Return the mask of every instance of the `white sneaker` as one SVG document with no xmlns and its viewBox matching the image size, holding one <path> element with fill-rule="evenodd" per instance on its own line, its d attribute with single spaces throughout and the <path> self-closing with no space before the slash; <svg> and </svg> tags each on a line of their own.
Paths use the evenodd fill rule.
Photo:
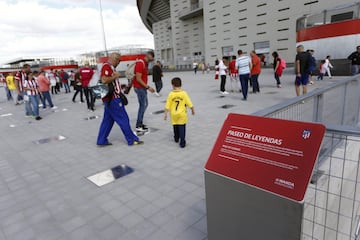
<svg viewBox="0 0 360 240">
<path fill-rule="evenodd" d="M 162 96 L 157 92 L 153 93 L 158 97 Z"/>
<path fill-rule="evenodd" d="M 226 91 L 223 92 L 224 95 L 228 95 L 230 93 Z"/>
<path fill-rule="evenodd" d="M 51 109 L 54 110 L 59 108 L 57 106 L 53 106 Z"/>
</svg>

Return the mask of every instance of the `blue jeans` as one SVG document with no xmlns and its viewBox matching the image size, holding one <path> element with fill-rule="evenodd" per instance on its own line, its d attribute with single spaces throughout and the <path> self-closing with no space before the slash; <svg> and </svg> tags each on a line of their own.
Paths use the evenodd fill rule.
<svg viewBox="0 0 360 240">
<path fill-rule="evenodd" d="M 39 115 L 39 95 L 30 95 L 29 98 L 29 103 L 30 103 L 32 108 L 33 116 L 38 117 Z"/>
<path fill-rule="evenodd" d="M 129 118 L 124 106 L 122 104 L 121 99 L 115 97 L 110 103 L 107 101 L 104 102 L 104 114 L 102 122 L 100 128 L 97 140 L 97 145 L 104 145 L 109 144 L 108 137 L 115 121 L 119 125 L 127 141 L 128 145 L 133 145 L 134 141 L 139 141 L 139 139 L 133 132 L 130 126 Z"/>
<path fill-rule="evenodd" d="M 52 101 L 51 96 L 49 91 L 45 91 L 47 92 L 42 92 L 43 97 L 42 100 L 43 107 L 45 110 L 46 106 L 46 100 L 49 104 L 49 105 L 51 108 L 55 106 L 53 105 Z"/>
<path fill-rule="evenodd" d="M 134 88 L 135 93 L 137 94 L 139 105 L 138 114 L 137 118 L 136 127 L 141 127 L 143 124 L 143 120 L 145 112 L 148 106 L 147 89 L 141 88 Z"/>
<path fill-rule="evenodd" d="M 352 65 L 351 67 L 351 71 L 353 76 L 359 74 L 359 65 Z"/>
<path fill-rule="evenodd" d="M 175 142 L 179 142 L 180 140 L 180 147 L 184 148 L 186 145 L 186 139 L 185 141 L 186 133 L 186 126 L 185 124 L 183 125 L 173 125 L 174 133 L 174 138 Z"/>
<path fill-rule="evenodd" d="M 255 75 L 252 75 L 251 78 L 252 85 L 253 89 L 253 93 L 260 92 L 260 89 L 258 80 L 259 74 Z"/>
<path fill-rule="evenodd" d="M 63 85 L 65 87 L 65 91 L 66 93 L 70 93 L 71 91 L 70 92 L 70 87 L 68 82 L 64 82 Z"/>
<path fill-rule="evenodd" d="M 248 86 L 249 82 L 250 74 L 241 74 L 243 75 L 239 75 L 241 87 L 244 99 L 246 100 L 247 99 L 248 91 Z"/>
<path fill-rule="evenodd" d="M 31 100 L 27 101 L 24 100 L 25 110 L 26 115 L 28 116 L 32 116 L 33 114 L 33 112 L 30 105 L 30 101 Z M 25 92 L 21 92 L 21 96 L 23 100 L 24 98 L 24 97 L 26 94 Z"/>
</svg>

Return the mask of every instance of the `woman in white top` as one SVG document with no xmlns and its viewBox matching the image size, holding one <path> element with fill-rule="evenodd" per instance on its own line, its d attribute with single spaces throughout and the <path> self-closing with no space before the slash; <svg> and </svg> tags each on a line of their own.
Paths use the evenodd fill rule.
<svg viewBox="0 0 360 240">
<path fill-rule="evenodd" d="M 331 71 L 330 69 L 334 68 L 333 67 L 333 66 L 330 61 L 331 57 L 332 56 L 327 56 L 325 60 L 325 62 L 324 67 L 330 79 L 332 78 Z"/>
<path fill-rule="evenodd" d="M 226 62 L 226 59 L 224 56 L 222 60 L 220 60 L 219 67 L 219 73 L 221 77 L 220 92 L 225 95 L 230 94 L 225 90 L 226 80 L 227 71 L 227 67 L 224 62 L 225 60 Z"/>
</svg>

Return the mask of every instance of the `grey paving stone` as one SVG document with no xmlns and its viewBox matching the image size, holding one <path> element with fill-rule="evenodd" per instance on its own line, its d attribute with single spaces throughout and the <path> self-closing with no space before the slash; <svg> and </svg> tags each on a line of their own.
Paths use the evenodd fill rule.
<svg viewBox="0 0 360 240">
<path fill-rule="evenodd" d="M 232 112 L 249 114 L 288 99 L 294 97 L 293 75 L 288 73 L 283 76 L 283 89 L 277 89 L 274 83 L 272 69 L 264 69 L 260 78 L 262 93 L 257 95 L 249 95 L 249 102 L 242 102 L 240 93 L 232 93 L 224 98 L 218 98 L 219 81 L 213 81 L 213 75 L 199 75 L 195 78 L 191 72 L 165 73 L 165 83 L 162 97 L 158 98 L 149 94 L 149 107 L 145 116 L 145 123 L 160 130 L 140 138 L 145 141 L 145 145 L 136 147 L 128 147 L 119 128 L 115 125 L 109 138 L 115 144 L 109 148 L 96 148 L 95 143 L 101 119 L 87 121 L 83 119 L 95 115 L 102 116 L 102 105 L 98 100 L 96 113 L 89 113 L 83 104 L 73 104 L 69 99 L 73 96 L 62 94 L 53 96 L 53 100 L 59 108 L 59 112 L 41 111 L 44 120 L 39 122 L 24 118 L 24 107 L 5 102 L 0 102 L 0 114 L 11 112 L 13 116 L 0 119 L 0 131 L 4 137 L 0 149 L 0 239 L 11 240 L 22 237 L 39 240 L 99 239 L 140 240 L 206 239 L 206 213 L 203 169 L 221 126 L 228 113 Z M 183 80 L 184 89 L 188 92 L 194 102 L 197 114 L 189 117 L 187 128 L 187 148 L 181 149 L 173 140 L 171 123 L 163 121 L 162 115 L 153 115 L 149 113 L 164 109 L 164 101 L 171 88 L 169 81 L 173 76 L 180 76 Z M 134 168 L 135 172 L 100 189 L 85 178 L 91 175 L 120 164 L 126 164 Z M 132 125 L 134 125 L 138 109 L 135 93 L 130 93 L 127 111 Z M 35 145 L 33 141 L 60 134 L 68 138 L 64 141 Z M 325 81 L 309 87 L 310 91 L 330 83 Z M 223 104 L 231 104 L 236 106 L 230 109 L 219 109 Z M 17 128 L 10 128 L 9 124 L 15 124 Z M 66 113 L 60 110 L 67 107 Z M 266 94 L 273 91 L 277 94 Z"/>
</svg>

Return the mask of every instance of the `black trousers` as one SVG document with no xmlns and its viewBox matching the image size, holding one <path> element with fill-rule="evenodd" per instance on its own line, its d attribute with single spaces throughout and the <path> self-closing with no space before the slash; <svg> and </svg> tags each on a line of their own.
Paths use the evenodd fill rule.
<svg viewBox="0 0 360 240">
<path fill-rule="evenodd" d="M 80 101 L 83 102 L 83 91 L 82 86 L 76 86 L 74 87 L 75 91 L 75 92 L 72 100 L 75 101 L 77 94 L 81 93 L 80 94 Z"/>
<path fill-rule="evenodd" d="M 185 147 L 186 143 L 185 136 L 186 138 L 186 126 L 185 124 L 183 125 L 173 125 L 174 133 L 174 139 L 177 144 L 180 140 L 180 147 Z"/>
<path fill-rule="evenodd" d="M 88 109 L 90 110 L 94 110 L 94 101 L 93 92 L 89 87 L 85 87 L 83 88 L 86 99 Z"/>
<path fill-rule="evenodd" d="M 221 75 L 221 81 L 220 90 L 221 92 L 225 92 L 226 79 L 226 75 Z"/>
<path fill-rule="evenodd" d="M 156 91 L 157 93 L 161 93 L 159 92 L 161 91 L 163 87 L 163 83 L 161 79 L 160 81 L 155 81 Z"/>
<path fill-rule="evenodd" d="M 260 89 L 258 79 L 259 75 L 252 75 L 251 78 L 252 85 L 253 89 L 253 93 L 260 92 Z"/>
</svg>

